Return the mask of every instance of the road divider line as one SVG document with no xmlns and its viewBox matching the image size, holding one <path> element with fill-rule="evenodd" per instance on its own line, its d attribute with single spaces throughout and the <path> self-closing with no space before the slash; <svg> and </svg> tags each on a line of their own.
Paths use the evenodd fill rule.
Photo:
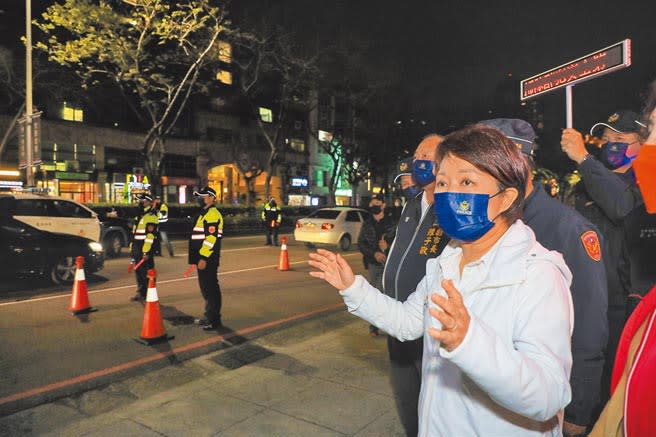
<svg viewBox="0 0 656 437">
<path fill-rule="evenodd" d="M 22 304 L 39 302 L 44 301 L 63 298 L 70 298 L 70 293 L 57 295 L 9 302 L 0 303 L 0 307 Z M 248 272 L 253 271 L 277 268 L 277 264 L 250 268 L 235 270 L 224 272 L 219 272 L 219 277 L 226 275 Z M 132 289 L 136 286 L 133 284 L 130 285 L 113 287 L 95 290 L 89 290 L 87 294 L 94 294 L 127 289 Z M 196 279 L 196 275 L 185 278 L 180 278 L 165 280 L 161 280 L 157 281 L 157 284 L 164 284 L 184 281 Z M 291 265 L 306 264 L 307 260 L 302 261 L 296 261 L 289 264 Z M 348 254 L 342 256 L 346 258 L 358 255 L 361 255 L 358 253 Z"/>
<path fill-rule="evenodd" d="M 65 380 L 31 389 L 0 398 L 0 405 L 2 405 L 71 386 L 75 384 L 86 382 L 101 377 L 106 376 L 127 370 L 181 353 L 190 351 L 222 342 L 234 337 L 242 336 L 266 329 L 282 325 L 289 322 L 300 320 L 316 315 L 336 310 L 344 307 L 343 303 L 323 307 L 315 310 L 297 314 L 284 318 L 247 327 L 228 333 L 224 335 L 220 335 L 186 345 L 178 347 L 166 352 L 161 352 L 115 366 L 99 370 Z"/>
</svg>

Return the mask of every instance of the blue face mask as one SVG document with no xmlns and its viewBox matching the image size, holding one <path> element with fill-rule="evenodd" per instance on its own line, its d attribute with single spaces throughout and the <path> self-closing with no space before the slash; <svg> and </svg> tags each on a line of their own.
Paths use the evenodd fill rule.
<svg viewBox="0 0 656 437">
<path fill-rule="evenodd" d="M 629 145 L 628 143 L 614 142 L 608 142 L 603 145 L 601 157 L 602 162 L 610 169 L 614 170 L 632 161 L 625 155 Z"/>
<path fill-rule="evenodd" d="M 449 237 L 453 239 L 468 242 L 477 240 L 487 233 L 495 224 L 488 217 L 488 201 L 503 191 L 503 189 L 491 196 L 486 194 L 445 192 L 434 194 L 434 210 L 437 217 L 438 224 Z"/>
<path fill-rule="evenodd" d="M 431 183 L 436 179 L 433 173 L 433 161 L 429 160 L 415 160 L 413 163 L 413 179 L 422 187 L 423 187 Z"/>
<path fill-rule="evenodd" d="M 421 190 L 418 186 L 414 185 L 407 187 L 404 189 L 402 189 L 402 191 L 404 198 L 409 199 L 413 198 L 417 196 Z"/>
</svg>

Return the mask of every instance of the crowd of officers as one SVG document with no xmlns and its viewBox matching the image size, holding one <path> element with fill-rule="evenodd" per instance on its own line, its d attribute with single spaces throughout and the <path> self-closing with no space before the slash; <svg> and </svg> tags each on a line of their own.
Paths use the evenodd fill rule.
<svg viewBox="0 0 656 437">
<path fill-rule="evenodd" d="M 546 248 L 560 252 L 573 274 L 571 289 L 575 323 L 572 339 L 573 365 L 571 375 L 572 400 L 565 411 L 564 436 L 586 435 L 609 398 L 614 358 L 624 324 L 635 305 L 656 281 L 656 269 L 643 267 L 649 262 L 645 239 L 629 237 L 639 233 L 647 215 L 631 164 L 645 140 L 645 125 L 634 111 L 617 111 L 591 128 L 590 134 L 601 138 L 599 149 L 588 151 L 582 134 L 573 129 L 564 129 L 561 140 L 562 151 L 577 165 L 581 180 L 576 189 L 576 204 L 574 209 L 553 198 L 542 184 L 529 181 L 522 220 L 534 231 L 537 241 Z M 405 301 L 425 275 L 426 260 L 438 257 L 450 239 L 439 229 L 432 205 L 435 181 L 433 162 L 442 137 L 428 134 L 419 144 L 413 156 L 399 164 L 397 179 L 406 200 L 400 218 L 386 212 L 384 198 L 375 196 L 369 204 L 371 218 L 364 224 L 358 241 L 371 284 L 396 300 Z M 401 342 L 388 336 L 391 379 L 400 418 L 408 436 L 416 436 L 418 431 L 418 404 L 421 382 L 423 340 Z M 479 122 L 501 131 L 519 147 L 535 172 L 534 156 L 537 145 L 535 132 L 528 122 L 517 119 L 495 119 Z M 370 326 L 371 335 L 378 335 L 377 327 Z"/>
</svg>

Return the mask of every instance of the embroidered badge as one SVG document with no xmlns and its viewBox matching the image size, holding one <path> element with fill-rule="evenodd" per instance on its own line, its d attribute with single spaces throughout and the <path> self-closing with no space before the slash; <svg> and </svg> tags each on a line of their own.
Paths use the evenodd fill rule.
<svg viewBox="0 0 656 437">
<path fill-rule="evenodd" d="M 402 172 L 406 171 L 408 168 L 408 164 L 406 162 L 402 162 L 399 167 L 399 170 Z"/>
<path fill-rule="evenodd" d="M 613 123 L 619 120 L 620 117 L 618 113 L 615 113 L 610 116 L 609 117 L 607 121 L 610 123 Z"/>
<path fill-rule="evenodd" d="M 584 233 L 580 237 L 587 254 L 595 261 L 601 261 L 601 252 L 600 243 L 596 232 L 592 231 L 588 231 Z"/>
<path fill-rule="evenodd" d="M 215 233 L 216 229 L 216 227 L 214 226 L 209 226 L 208 231 L 211 234 Z"/>
<path fill-rule="evenodd" d="M 422 255 L 437 254 L 439 244 L 443 235 L 443 230 L 436 225 L 433 225 L 428 229 L 424 240 L 422 245 L 419 249 L 419 254 Z"/>
</svg>

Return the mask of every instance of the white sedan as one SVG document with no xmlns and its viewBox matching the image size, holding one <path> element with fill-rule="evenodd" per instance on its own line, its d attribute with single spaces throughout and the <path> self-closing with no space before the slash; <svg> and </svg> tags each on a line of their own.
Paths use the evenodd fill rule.
<svg viewBox="0 0 656 437">
<path fill-rule="evenodd" d="M 297 241 L 305 242 L 309 246 L 316 244 L 324 244 L 335 245 L 344 251 L 348 250 L 353 242 L 357 242 L 363 222 L 369 217 L 369 212 L 359 208 L 343 207 L 335 207 L 331 208 L 322 208 L 315 211 L 307 217 L 297 220 L 295 226 L 294 236 Z"/>
</svg>

